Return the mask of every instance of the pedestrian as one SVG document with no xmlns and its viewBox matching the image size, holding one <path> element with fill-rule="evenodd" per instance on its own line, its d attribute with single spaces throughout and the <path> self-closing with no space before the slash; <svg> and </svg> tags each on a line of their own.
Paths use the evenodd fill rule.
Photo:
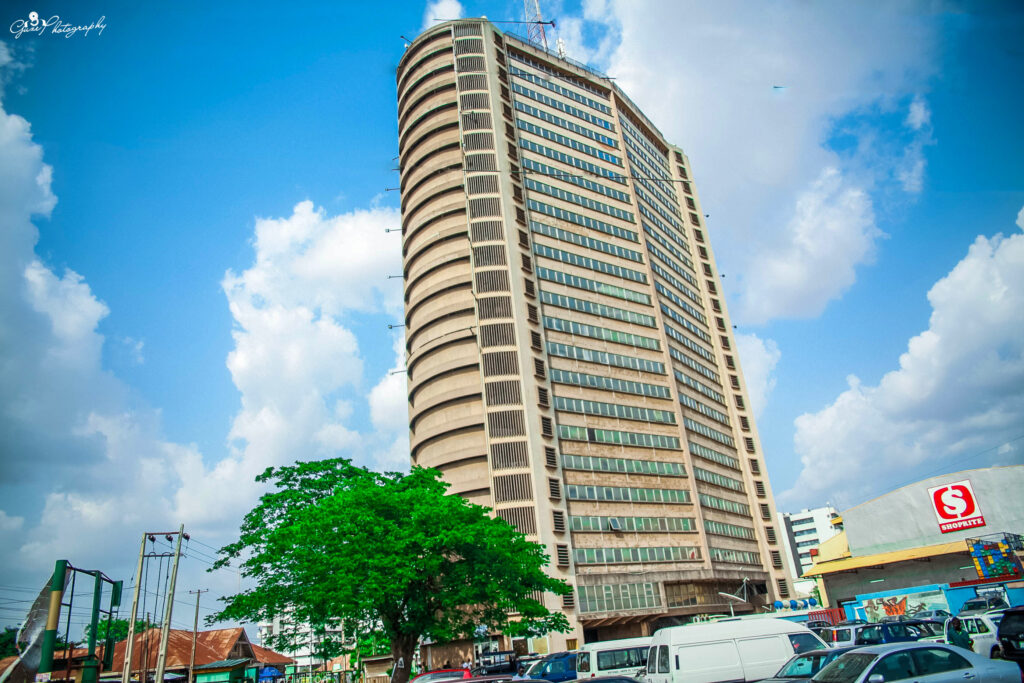
<svg viewBox="0 0 1024 683">
<path fill-rule="evenodd" d="M 518 668 L 516 675 L 513 676 L 511 680 L 527 680 L 528 678 L 526 675 L 526 670 L 525 666 L 521 665 Z"/>
<path fill-rule="evenodd" d="M 445 662 L 442 669 L 449 670 L 452 668 L 450 660 L 445 660 Z"/>
<path fill-rule="evenodd" d="M 973 650 L 971 638 L 963 628 L 963 624 L 957 617 L 953 617 L 949 622 L 947 630 L 947 643 L 968 650 Z"/>
</svg>

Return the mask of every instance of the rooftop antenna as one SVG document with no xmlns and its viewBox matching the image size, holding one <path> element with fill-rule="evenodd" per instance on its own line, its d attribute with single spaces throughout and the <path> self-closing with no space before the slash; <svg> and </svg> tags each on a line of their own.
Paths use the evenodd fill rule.
<svg viewBox="0 0 1024 683">
<path fill-rule="evenodd" d="M 523 0 L 524 4 L 524 11 L 526 22 L 528 26 L 527 35 L 528 40 L 532 43 L 543 46 L 545 50 L 548 50 L 548 43 L 544 27 L 545 23 L 543 20 L 539 4 L 539 0 Z"/>
</svg>

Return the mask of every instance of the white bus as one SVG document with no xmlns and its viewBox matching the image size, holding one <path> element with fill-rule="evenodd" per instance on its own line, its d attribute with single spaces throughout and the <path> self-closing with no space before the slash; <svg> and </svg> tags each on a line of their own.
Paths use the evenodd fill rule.
<svg viewBox="0 0 1024 683">
<path fill-rule="evenodd" d="M 652 638 L 648 636 L 591 643 L 583 645 L 577 653 L 577 672 L 578 678 L 612 675 L 624 675 L 631 676 L 638 675 L 646 666 L 647 657 Z"/>
</svg>

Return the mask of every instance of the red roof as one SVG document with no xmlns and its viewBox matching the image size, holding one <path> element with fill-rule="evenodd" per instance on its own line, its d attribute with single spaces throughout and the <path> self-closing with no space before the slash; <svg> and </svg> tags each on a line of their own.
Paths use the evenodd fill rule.
<svg viewBox="0 0 1024 683">
<path fill-rule="evenodd" d="M 296 663 L 294 659 L 266 648 L 253 644 L 251 646 L 256 659 L 262 665 L 292 664 Z"/>
<path fill-rule="evenodd" d="M 199 632 L 196 639 L 195 664 L 198 666 L 232 658 L 231 654 L 236 645 L 240 645 L 243 652 L 242 657 L 250 657 L 250 644 L 244 630 L 239 627 L 230 629 L 220 629 Z M 172 629 L 169 632 L 166 665 L 166 670 L 187 669 L 190 661 L 193 637 L 193 631 Z M 134 640 L 131 670 L 136 671 L 141 669 L 144 659 L 148 664 L 148 668 L 155 669 L 160 643 L 161 631 L 157 628 L 152 628 L 148 632 L 136 634 Z M 123 671 L 127 640 L 115 644 L 112 671 Z M 148 656 L 146 654 L 148 641 Z"/>
</svg>

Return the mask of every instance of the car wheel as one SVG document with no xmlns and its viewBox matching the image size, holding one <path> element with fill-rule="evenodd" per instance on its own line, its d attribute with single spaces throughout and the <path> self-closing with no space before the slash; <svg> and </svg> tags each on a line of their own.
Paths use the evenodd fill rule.
<svg viewBox="0 0 1024 683">
<path fill-rule="evenodd" d="M 998 645 L 993 647 L 990 653 L 990 659 L 1002 659 L 1002 653 L 1001 649 Z"/>
</svg>

